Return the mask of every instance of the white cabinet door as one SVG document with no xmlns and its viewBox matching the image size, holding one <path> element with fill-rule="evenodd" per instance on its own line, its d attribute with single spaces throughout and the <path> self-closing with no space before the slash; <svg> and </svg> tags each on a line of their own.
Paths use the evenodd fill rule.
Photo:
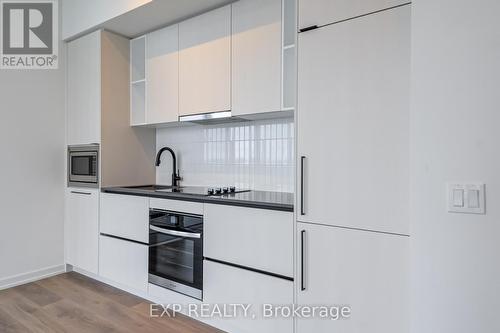
<svg viewBox="0 0 500 333">
<path fill-rule="evenodd" d="M 348 306 L 351 310 L 350 318 L 336 321 L 317 317 L 297 320 L 297 333 L 329 333 L 333 332 L 350 333 L 401 333 L 408 332 L 409 322 L 408 272 L 409 262 L 409 237 L 299 223 L 297 236 L 299 243 L 297 256 L 298 260 L 297 265 L 299 272 L 297 296 L 298 305 Z"/>
<path fill-rule="evenodd" d="M 411 2 L 406 0 L 299 0 L 299 29 L 305 28 L 315 25 L 320 26 L 348 19 L 389 8 Z"/>
<path fill-rule="evenodd" d="M 251 114 L 281 110 L 282 34 L 282 0 L 241 0 L 232 4 L 232 115 L 239 115 Z"/>
<path fill-rule="evenodd" d="M 66 263 L 95 274 L 98 274 L 98 248 L 99 226 L 99 191 L 95 189 L 68 188 L 66 192 L 65 223 L 65 235 Z"/>
<path fill-rule="evenodd" d="M 148 246 L 141 244 L 105 236 L 100 236 L 99 263 L 99 275 L 123 286 L 129 287 L 138 291 L 147 292 L 148 284 Z"/>
<path fill-rule="evenodd" d="M 218 111 L 226 111 L 231 109 L 231 9 L 229 5 L 179 23 L 179 103 L 180 115 L 197 114 Z"/>
<path fill-rule="evenodd" d="M 101 32 L 97 31 L 68 43 L 67 86 L 67 141 L 68 145 L 75 144 L 100 143 L 101 103 L 101 73 L 100 69 L 101 59 Z"/>
<path fill-rule="evenodd" d="M 102 193 L 100 200 L 100 233 L 145 243 L 149 243 L 149 198 L 145 197 Z"/>
<path fill-rule="evenodd" d="M 146 123 L 151 124 L 174 122 L 178 120 L 178 94 L 179 62 L 178 25 L 174 25 L 169 27 L 155 31 L 147 35 L 146 60 Z"/>
<path fill-rule="evenodd" d="M 410 22 L 410 5 L 303 33 L 299 35 L 298 121 L 298 219 L 302 221 L 397 233 L 408 234 L 409 124 Z M 301 180 L 305 183 L 302 189 Z"/>
<path fill-rule="evenodd" d="M 211 259 L 222 261 L 289 277 L 293 277 L 293 258 L 294 226 L 293 213 L 260 209 L 204 204 L 204 256 Z"/>
<path fill-rule="evenodd" d="M 251 306 L 248 312 L 249 316 L 245 318 L 242 312 L 237 312 L 236 318 L 211 318 L 207 323 L 228 332 L 249 333 L 293 333 L 293 319 L 280 317 L 263 318 L 263 304 L 282 305 L 291 305 L 293 301 L 293 282 L 286 280 L 250 271 L 204 260 L 204 303 L 215 305 L 232 304 L 243 304 Z M 255 319 L 251 315 L 255 313 Z"/>
</svg>

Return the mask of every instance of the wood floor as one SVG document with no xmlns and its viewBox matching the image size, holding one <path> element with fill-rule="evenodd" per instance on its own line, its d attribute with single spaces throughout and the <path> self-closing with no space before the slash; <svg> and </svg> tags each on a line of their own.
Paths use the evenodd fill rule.
<svg viewBox="0 0 500 333">
<path fill-rule="evenodd" d="M 145 333 L 150 332 L 195 333 L 218 333 L 223 332 L 186 317 L 178 315 L 174 318 L 150 318 L 150 302 L 76 273 L 72 272 L 6 290 L 0 291 L 0 333 L 17 332 L 69 332 L 73 333 L 84 332 L 88 333 L 99 332 L 122 332 Z"/>
</svg>

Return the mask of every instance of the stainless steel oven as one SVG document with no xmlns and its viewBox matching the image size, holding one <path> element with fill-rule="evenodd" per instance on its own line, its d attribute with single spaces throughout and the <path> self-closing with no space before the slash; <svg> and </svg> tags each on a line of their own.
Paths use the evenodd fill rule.
<svg viewBox="0 0 500 333">
<path fill-rule="evenodd" d="M 99 187 L 99 144 L 87 144 L 89 145 L 68 146 L 68 186 L 87 187 Z"/>
<path fill-rule="evenodd" d="M 149 257 L 149 282 L 156 285 L 202 300 L 203 292 L 203 217 L 199 215 L 190 214 L 154 209 L 150 209 Z"/>
</svg>

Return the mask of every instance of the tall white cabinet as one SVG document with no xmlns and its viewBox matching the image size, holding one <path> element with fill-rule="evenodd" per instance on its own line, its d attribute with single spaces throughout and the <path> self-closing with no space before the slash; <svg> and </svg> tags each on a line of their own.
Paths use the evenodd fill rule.
<svg viewBox="0 0 500 333">
<path fill-rule="evenodd" d="M 137 184 L 154 183 L 155 179 L 155 133 L 146 129 L 130 128 L 130 85 L 129 40 L 121 36 L 100 30 L 68 43 L 67 131 L 67 145 L 81 145 L 91 143 L 98 143 L 100 147 L 100 155 L 99 186 L 111 186 L 125 184 Z M 65 224 L 65 236 L 66 262 L 77 268 L 94 274 L 98 274 L 99 214 L 99 189 L 68 187 L 66 191 Z M 140 75 L 140 67 L 133 75 Z"/>
<path fill-rule="evenodd" d="M 410 45 L 410 6 L 404 6 L 299 34 L 299 69 L 297 122 L 298 126 L 298 219 L 302 222 L 309 222 L 403 234 L 408 234 L 409 105 Z"/>
<path fill-rule="evenodd" d="M 318 26 L 322 26 L 364 15 L 404 4 L 411 2 L 407 0 L 299 0 L 299 28 L 301 29 L 316 25 Z"/>
<path fill-rule="evenodd" d="M 296 333 L 324 333 L 331 332 L 354 333 L 408 333 L 409 323 L 408 277 L 409 243 L 409 138 L 409 97 L 411 8 L 402 1 L 382 0 L 363 1 L 323 0 L 299 0 L 298 70 L 297 127 L 297 195 L 296 302 L 300 305 L 320 304 L 334 306 L 350 306 L 351 314 L 348 319 L 333 320 L 317 318 L 309 319 L 296 318 Z"/>
<path fill-rule="evenodd" d="M 297 237 L 299 244 L 297 253 L 299 272 L 299 290 L 296 303 L 300 306 L 316 305 L 339 306 L 347 306 L 351 309 L 349 318 L 336 320 L 312 318 L 297 319 L 297 333 L 328 333 L 332 332 L 353 333 L 403 333 L 408 331 L 409 308 L 408 285 L 408 237 L 375 233 L 303 223 L 299 223 Z"/>
</svg>

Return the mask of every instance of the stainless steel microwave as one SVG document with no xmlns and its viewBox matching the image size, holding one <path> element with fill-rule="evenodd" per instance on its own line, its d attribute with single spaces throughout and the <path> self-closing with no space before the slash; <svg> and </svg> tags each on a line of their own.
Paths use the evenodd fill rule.
<svg viewBox="0 0 500 333">
<path fill-rule="evenodd" d="M 99 187 L 99 144 L 89 144 L 87 145 L 68 146 L 68 186 L 75 187 Z"/>
</svg>

